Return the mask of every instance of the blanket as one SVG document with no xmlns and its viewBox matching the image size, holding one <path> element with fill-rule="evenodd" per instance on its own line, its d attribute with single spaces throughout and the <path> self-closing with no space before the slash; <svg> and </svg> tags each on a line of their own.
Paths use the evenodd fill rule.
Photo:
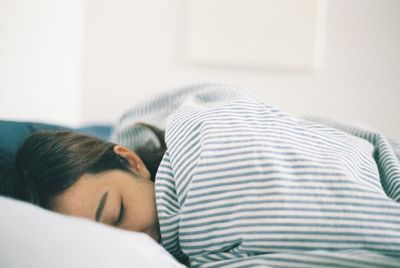
<svg viewBox="0 0 400 268">
<path fill-rule="evenodd" d="M 400 171 L 398 141 L 387 138 L 381 134 L 336 123 L 318 122 L 293 117 L 235 89 L 208 85 L 181 98 L 165 116 L 166 141 L 167 149 L 156 176 L 156 198 L 161 234 L 161 244 L 178 259 L 187 261 L 193 267 L 400 267 Z M 224 93 L 217 98 L 212 98 L 220 88 Z"/>
</svg>

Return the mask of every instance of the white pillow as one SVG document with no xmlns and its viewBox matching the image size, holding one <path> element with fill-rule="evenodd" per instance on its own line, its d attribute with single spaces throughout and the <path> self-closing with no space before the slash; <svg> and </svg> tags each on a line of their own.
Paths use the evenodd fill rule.
<svg viewBox="0 0 400 268">
<path fill-rule="evenodd" d="M 164 249 L 147 235 L 140 233 L 121 230 L 88 220 L 63 215 L 48 211 L 30 204 L 6 198 L 0 196 L 0 267 L 78 267 L 185 267 L 179 263 Z"/>
</svg>

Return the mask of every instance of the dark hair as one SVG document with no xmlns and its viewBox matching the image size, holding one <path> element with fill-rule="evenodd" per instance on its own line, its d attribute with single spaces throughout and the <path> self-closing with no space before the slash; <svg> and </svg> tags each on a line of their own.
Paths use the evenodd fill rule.
<svg viewBox="0 0 400 268">
<path fill-rule="evenodd" d="M 139 176 L 140 175 L 131 170 L 129 163 L 122 157 L 114 152 L 114 143 L 105 142 L 94 137 L 83 134 L 66 131 L 45 131 L 35 133 L 27 138 L 17 152 L 14 166 L 4 170 L 1 180 L 0 194 L 35 204 L 48 209 L 52 209 L 52 204 L 56 196 L 62 193 L 70 187 L 84 174 L 97 174 L 111 170 L 121 170 Z M 146 166 L 150 164 L 151 168 L 150 173 L 153 180 L 162 157 L 161 152 L 165 153 L 165 148 L 161 149 L 156 152 L 149 152 L 142 148 L 140 154 L 137 152 Z"/>
<path fill-rule="evenodd" d="M 139 146 L 135 149 L 136 154 L 140 157 L 145 165 L 149 171 L 151 175 L 152 180 L 154 181 L 158 168 L 167 148 L 165 140 L 165 135 L 164 131 L 152 125 L 144 123 L 135 123 L 148 129 L 153 132 L 156 136 L 161 146 L 148 146 L 148 144 L 144 144 Z"/>
</svg>

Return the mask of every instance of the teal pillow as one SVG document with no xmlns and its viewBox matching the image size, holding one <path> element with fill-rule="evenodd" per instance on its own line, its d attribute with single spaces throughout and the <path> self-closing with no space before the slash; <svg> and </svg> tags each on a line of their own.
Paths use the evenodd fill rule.
<svg viewBox="0 0 400 268">
<path fill-rule="evenodd" d="M 31 134 L 37 131 L 42 130 L 65 130 L 69 129 L 64 127 L 53 125 L 40 123 L 26 122 L 4 121 L 0 121 L 0 164 L 2 167 L 6 165 L 12 161 L 19 147 L 25 139 Z"/>
<path fill-rule="evenodd" d="M 12 162 L 17 151 L 20 146 L 27 137 L 35 132 L 43 130 L 67 130 L 80 132 L 94 136 L 103 140 L 108 140 L 111 132 L 111 126 L 105 125 L 95 125 L 85 126 L 80 128 L 74 129 L 58 125 L 41 123 L 33 122 L 26 122 L 8 121 L 0 120 L 0 168 L 8 165 Z"/>
</svg>

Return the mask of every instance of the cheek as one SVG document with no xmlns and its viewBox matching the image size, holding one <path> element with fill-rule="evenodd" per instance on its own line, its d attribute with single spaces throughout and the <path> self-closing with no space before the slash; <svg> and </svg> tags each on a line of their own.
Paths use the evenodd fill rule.
<svg viewBox="0 0 400 268">
<path fill-rule="evenodd" d="M 133 231 L 143 232 L 153 227 L 157 222 L 157 214 L 155 202 L 154 192 L 149 191 L 146 195 L 140 196 L 135 196 L 138 198 L 133 198 L 126 207 L 126 222 L 120 227 Z"/>
</svg>

